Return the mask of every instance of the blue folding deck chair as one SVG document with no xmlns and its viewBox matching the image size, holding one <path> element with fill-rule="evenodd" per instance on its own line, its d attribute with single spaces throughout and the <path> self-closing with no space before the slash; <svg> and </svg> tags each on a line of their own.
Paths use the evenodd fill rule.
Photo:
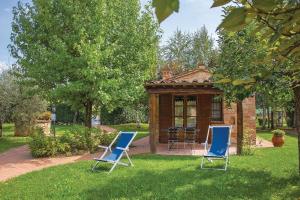
<svg viewBox="0 0 300 200">
<path fill-rule="evenodd" d="M 210 126 L 208 127 L 208 131 L 205 143 L 205 152 L 202 158 L 201 167 L 201 169 L 208 169 L 227 170 L 227 166 L 229 161 L 229 151 L 230 141 L 232 126 L 227 126 L 223 125 L 225 126 Z M 211 162 L 215 159 L 224 159 L 225 163 L 225 164 L 224 168 L 204 168 L 203 166 L 206 159 Z M 208 148 L 208 143 L 209 135 L 211 132 L 211 145 L 209 151 Z"/>
<path fill-rule="evenodd" d="M 117 164 L 127 166 L 132 165 L 130 166 L 134 166 L 127 152 L 129 150 L 129 146 L 132 142 L 137 133 L 138 132 L 122 132 L 122 131 L 118 133 L 118 134 L 111 143 L 108 147 L 100 145 L 98 146 L 106 150 L 104 152 L 99 158 L 93 158 L 96 162 L 93 167 L 92 170 L 94 171 L 97 166 L 100 162 L 105 162 L 112 163 L 113 165 L 109 172 L 109 173 L 113 171 Z M 121 162 L 120 161 L 124 153 L 128 159 L 129 160 L 129 164 Z M 115 142 L 116 144 L 115 146 L 112 151 L 112 147 Z"/>
</svg>

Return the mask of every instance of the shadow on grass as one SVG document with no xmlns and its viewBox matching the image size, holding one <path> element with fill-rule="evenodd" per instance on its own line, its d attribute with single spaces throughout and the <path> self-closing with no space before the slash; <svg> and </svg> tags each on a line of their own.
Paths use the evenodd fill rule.
<svg viewBox="0 0 300 200">
<path fill-rule="evenodd" d="M 229 168 L 227 172 L 212 170 L 200 170 L 199 165 L 195 165 L 195 158 L 189 157 L 181 157 L 183 158 L 154 156 L 146 159 L 149 161 L 149 168 L 146 167 L 137 169 L 126 169 L 119 167 L 111 175 L 103 174 L 98 174 L 108 179 L 103 183 L 94 185 L 87 190 L 82 191 L 80 195 L 86 197 L 86 199 L 177 199 L 271 199 L 275 198 L 282 199 L 295 199 L 300 196 L 299 185 L 300 184 L 299 177 L 295 176 L 285 177 L 275 177 L 269 172 L 262 170 L 251 170 L 235 168 Z M 174 160 L 174 166 L 168 168 L 159 160 L 170 161 L 170 166 Z M 162 164 L 161 169 L 159 166 L 157 171 L 151 170 L 151 162 L 158 165 Z M 187 165 L 175 165 L 176 160 L 184 161 Z"/>
</svg>

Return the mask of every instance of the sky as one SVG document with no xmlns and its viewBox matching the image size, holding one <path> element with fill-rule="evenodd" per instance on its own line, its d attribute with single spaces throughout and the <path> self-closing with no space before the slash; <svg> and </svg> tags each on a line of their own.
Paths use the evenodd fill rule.
<svg viewBox="0 0 300 200">
<path fill-rule="evenodd" d="M 178 28 L 184 32 L 193 32 L 205 25 L 209 33 L 214 39 L 218 39 L 215 31 L 217 27 L 220 23 L 222 18 L 222 13 L 221 8 L 209 8 L 212 4 L 213 0 L 180 0 L 180 8 L 179 13 L 174 13 L 168 18 L 164 21 L 160 25 L 163 32 L 161 42 L 162 45 Z M 11 57 L 7 47 L 10 43 L 10 39 L 12 16 L 12 8 L 17 5 L 18 0 L 0 0 L 0 71 L 10 65 L 14 63 L 14 59 Z M 142 6 L 146 4 L 148 0 L 140 0 Z M 25 3 L 32 0 L 19 0 Z"/>
</svg>

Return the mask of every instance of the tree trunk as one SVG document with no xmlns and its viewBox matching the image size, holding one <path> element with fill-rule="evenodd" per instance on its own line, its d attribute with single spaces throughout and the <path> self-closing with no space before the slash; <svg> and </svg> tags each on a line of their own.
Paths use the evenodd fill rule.
<svg viewBox="0 0 300 200">
<path fill-rule="evenodd" d="M 293 128 L 296 128 L 296 111 L 294 111 L 293 124 Z"/>
<path fill-rule="evenodd" d="M 141 127 L 141 119 L 140 121 L 138 110 L 136 113 L 136 124 L 138 129 L 142 128 Z"/>
<path fill-rule="evenodd" d="M 286 115 L 285 119 L 286 117 L 287 126 L 292 128 L 295 127 L 295 123 L 293 122 L 295 122 L 294 118 L 295 116 L 295 112 L 290 110 L 286 110 Z"/>
<path fill-rule="evenodd" d="M 263 131 L 266 127 L 266 109 L 264 105 L 263 106 L 263 112 L 262 125 L 262 126 Z"/>
<path fill-rule="evenodd" d="M 73 124 L 76 124 L 78 119 L 79 111 L 75 111 L 73 118 Z"/>
<path fill-rule="evenodd" d="M 242 101 L 238 100 L 237 103 L 237 154 L 240 155 L 242 154 L 243 144 L 243 105 Z"/>
<path fill-rule="evenodd" d="M 295 124 L 298 135 L 298 170 L 300 175 L 300 86 L 294 88 L 295 107 L 295 114 L 296 112 L 295 119 L 296 124 L 295 122 Z"/>
<path fill-rule="evenodd" d="M 0 137 L 4 136 L 3 135 L 3 124 L 1 120 L 0 121 Z"/>
<path fill-rule="evenodd" d="M 274 112 L 272 107 L 271 110 L 271 129 L 274 129 Z"/>
<path fill-rule="evenodd" d="M 267 109 L 267 128 L 270 128 L 270 110 L 268 106 Z"/>
<path fill-rule="evenodd" d="M 85 105 L 85 127 L 90 128 L 92 127 L 91 119 L 92 117 L 92 105 L 93 107 L 92 101 L 87 101 Z"/>
<path fill-rule="evenodd" d="M 28 123 L 19 121 L 15 121 L 15 136 L 22 136 L 20 137 L 28 136 L 30 135 L 32 128 Z"/>
</svg>

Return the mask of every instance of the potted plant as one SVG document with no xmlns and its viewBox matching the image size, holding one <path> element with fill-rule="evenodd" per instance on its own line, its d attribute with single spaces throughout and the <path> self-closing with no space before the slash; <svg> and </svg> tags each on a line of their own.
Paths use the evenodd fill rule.
<svg viewBox="0 0 300 200">
<path fill-rule="evenodd" d="M 272 142 L 275 148 L 276 147 L 281 147 L 284 143 L 284 138 L 285 132 L 283 130 L 277 129 L 275 130 L 273 130 L 272 133 L 273 133 Z"/>
<path fill-rule="evenodd" d="M 43 131 L 45 135 L 50 135 L 51 123 L 51 112 L 44 112 L 42 113 L 37 117 L 36 122 L 36 126 L 42 128 Z"/>
</svg>

